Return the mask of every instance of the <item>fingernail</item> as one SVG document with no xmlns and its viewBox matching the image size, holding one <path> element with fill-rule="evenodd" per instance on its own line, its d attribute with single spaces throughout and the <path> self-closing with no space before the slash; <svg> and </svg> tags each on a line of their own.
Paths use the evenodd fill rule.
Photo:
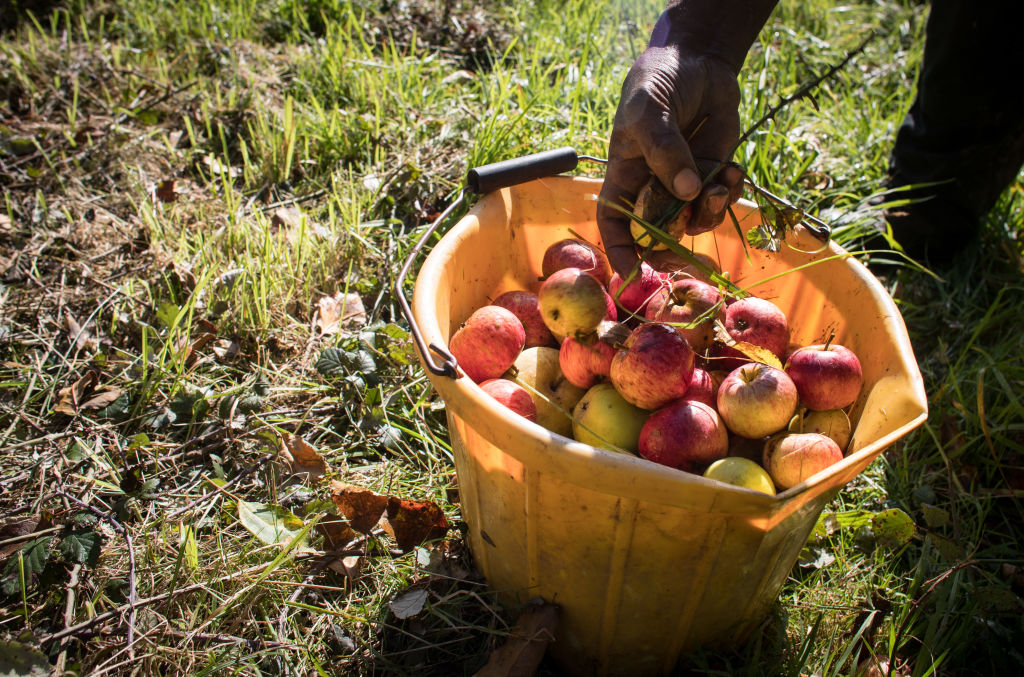
<svg viewBox="0 0 1024 677">
<path fill-rule="evenodd" d="M 673 181 L 673 188 L 678 197 L 685 200 L 691 200 L 697 197 L 701 188 L 701 181 L 697 174 L 692 170 L 687 168 L 680 171 L 675 177 Z"/>
</svg>

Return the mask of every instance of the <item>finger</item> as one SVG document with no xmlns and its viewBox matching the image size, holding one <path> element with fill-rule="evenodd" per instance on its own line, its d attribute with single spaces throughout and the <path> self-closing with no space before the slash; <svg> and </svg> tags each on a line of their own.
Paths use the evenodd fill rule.
<svg viewBox="0 0 1024 677">
<path fill-rule="evenodd" d="M 644 130 L 640 143 L 647 164 L 656 177 L 680 200 L 693 201 L 701 192 L 701 179 L 689 145 L 674 122 L 667 120 Z"/>
<path fill-rule="evenodd" d="M 630 219 L 627 214 L 632 211 L 636 196 L 649 177 L 649 171 L 641 158 L 625 159 L 610 152 L 609 162 L 596 210 L 598 226 L 606 255 L 613 269 L 621 275 L 625 276 L 633 269 L 638 259 L 630 229 Z"/>
</svg>

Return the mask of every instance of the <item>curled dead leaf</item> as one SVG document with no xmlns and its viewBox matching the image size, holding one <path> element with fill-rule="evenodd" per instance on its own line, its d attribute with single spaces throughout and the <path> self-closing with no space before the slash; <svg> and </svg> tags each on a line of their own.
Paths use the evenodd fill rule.
<svg viewBox="0 0 1024 677">
<path fill-rule="evenodd" d="M 333 482 L 331 486 L 332 490 L 332 499 L 338 509 L 345 517 L 353 529 L 362 533 L 369 533 L 378 522 L 388 504 L 388 498 L 366 489 L 339 482 Z"/>
<path fill-rule="evenodd" d="M 344 294 L 338 291 L 335 295 L 322 297 L 318 303 L 318 313 L 316 322 L 323 336 L 338 333 L 343 326 L 351 325 L 362 326 L 366 324 L 367 318 L 366 312 L 361 299 L 357 294 Z"/>
<path fill-rule="evenodd" d="M 356 532 L 351 528 L 347 522 L 335 515 L 331 515 L 316 523 L 315 530 L 324 537 L 325 550 L 340 550 L 346 547 L 350 543 L 357 538 Z"/>
<path fill-rule="evenodd" d="M 168 203 L 176 201 L 178 194 L 175 189 L 175 179 L 166 179 L 159 182 L 155 188 L 155 195 L 161 202 Z"/>
<path fill-rule="evenodd" d="M 82 410 L 100 409 L 108 406 L 120 397 L 124 393 L 121 389 L 110 386 L 97 387 L 99 375 L 95 369 L 90 369 L 72 385 L 61 389 L 58 393 L 58 403 L 54 409 L 55 412 L 70 416 L 75 416 Z"/>
<path fill-rule="evenodd" d="M 400 549 L 407 551 L 427 540 L 443 537 L 449 526 L 441 508 L 432 501 L 416 501 L 389 496 L 387 504 L 387 524 L 385 528 L 395 539 Z"/>
<path fill-rule="evenodd" d="M 558 624 L 560 607 L 544 601 L 538 598 L 531 602 L 517 620 L 508 640 L 491 654 L 487 664 L 477 673 L 475 677 L 504 677 L 534 675 L 546 652 L 548 645 L 553 641 Z"/>
<path fill-rule="evenodd" d="M 288 463 L 293 474 L 307 474 L 310 479 L 318 479 L 328 472 L 328 465 L 320 454 L 300 436 L 284 433 L 282 437 L 282 445 L 281 454 Z"/>
</svg>

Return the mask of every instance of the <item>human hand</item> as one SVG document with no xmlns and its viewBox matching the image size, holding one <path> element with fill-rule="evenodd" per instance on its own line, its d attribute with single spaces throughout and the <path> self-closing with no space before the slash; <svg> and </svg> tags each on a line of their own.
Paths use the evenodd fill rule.
<svg viewBox="0 0 1024 677">
<path fill-rule="evenodd" d="M 744 173 L 740 167 L 727 161 L 739 136 L 739 90 L 736 71 L 724 60 L 688 51 L 683 45 L 651 45 L 633 65 L 624 83 L 609 145 L 609 162 L 597 209 L 597 219 L 607 257 L 615 270 L 625 277 L 638 261 L 628 217 L 613 204 L 629 211 L 652 174 L 678 199 L 690 202 L 682 216 L 688 236 L 711 230 L 723 221 L 728 207 L 741 196 Z M 717 172 L 705 183 L 704 179 L 712 172 Z"/>
</svg>

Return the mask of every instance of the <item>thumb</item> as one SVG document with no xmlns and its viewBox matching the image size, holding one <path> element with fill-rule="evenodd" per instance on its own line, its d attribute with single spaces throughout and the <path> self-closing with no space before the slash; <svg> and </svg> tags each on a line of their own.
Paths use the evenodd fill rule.
<svg viewBox="0 0 1024 677">
<path fill-rule="evenodd" d="M 641 148 L 648 166 L 654 174 L 668 190 L 680 200 L 692 201 L 700 194 L 702 182 L 690 147 L 673 119 L 664 119 L 660 123 L 648 128 L 640 141 Z"/>
</svg>

